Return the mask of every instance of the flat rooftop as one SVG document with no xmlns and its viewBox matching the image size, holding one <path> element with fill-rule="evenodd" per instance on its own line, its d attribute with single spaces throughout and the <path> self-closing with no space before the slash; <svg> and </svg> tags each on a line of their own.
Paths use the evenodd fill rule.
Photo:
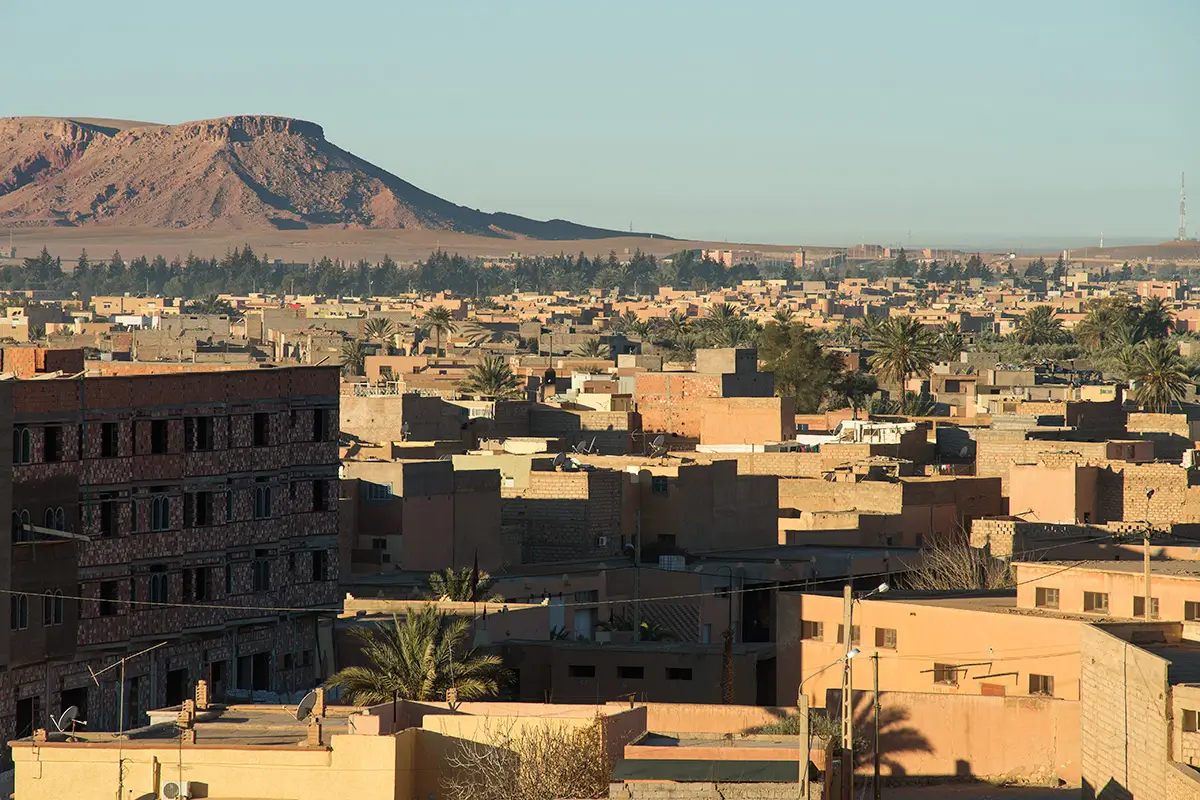
<svg viewBox="0 0 1200 800">
<path fill-rule="evenodd" d="M 294 707 L 262 705 L 213 706 L 209 711 L 197 712 L 195 727 L 197 745 L 261 746 L 300 746 L 307 742 L 307 721 L 297 721 Z M 69 738 L 56 732 L 50 735 L 49 741 L 95 744 L 118 743 L 125 745 L 140 742 L 161 746 L 161 742 L 178 740 L 181 730 L 173 723 L 177 710 L 165 709 L 149 713 L 154 724 L 122 733 L 77 731 Z M 328 706 L 323 721 L 322 744 L 328 744 L 332 735 L 349 732 L 348 716 L 362 710 L 353 706 Z"/>
<path fill-rule="evenodd" d="M 1022 568 L 1070 569 L 1074 571 L 1084 571 L 1106 573 L 1124 573 L 1141 575 L 1144 568 L 1144 562 L 1139 558 L 1135 560 L 1092 560 L 1083 562 L 1063 561 L 1014 562 L 1014 566 Z M 1184 578 L 1200 578 L 1200 562 L 1180 560 L 1157 560 L 1151 559 L 1151 574 Z"/>
</svg>

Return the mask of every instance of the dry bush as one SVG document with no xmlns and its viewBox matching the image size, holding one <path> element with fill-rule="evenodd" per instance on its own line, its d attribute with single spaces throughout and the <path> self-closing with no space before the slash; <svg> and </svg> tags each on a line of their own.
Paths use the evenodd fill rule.
<svg viewBox="0 0 1200 800">
<path fill-rule="evenodd" d="M 554 800 L 558 798 L 598 798 L 607 796 L 613 768 L 605 748 L 602 722 L 598 718 L 586 727 L 576 728 L 551 720 L 538 724 L 515 727 L 512 723 L 484 728 L 484 741 L 461 740 L 447 760 L 448 768 L 442 782 L 443 793 L 451 800 Z"/>
<path fill-rule="evenodd" d="M 910 589 L 928 591 L 965 590 L 984 590 L 1010 588 L 1014 585 L 1010 565 L 1005 561 L 991 557 L 985 550 L 972 548 L 962 535 L 949 541 L 940 541 L 922 552 L 923 560 L 920 566 L 905 572 L 905 582 Z"/>
</svg>

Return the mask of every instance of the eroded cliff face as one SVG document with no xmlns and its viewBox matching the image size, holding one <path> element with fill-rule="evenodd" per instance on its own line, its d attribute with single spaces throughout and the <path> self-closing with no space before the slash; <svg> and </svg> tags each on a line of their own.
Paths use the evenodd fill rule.
<svg viewBox="0 0 1200 800">
<path fill-rule="evenodd" d="M 432 195 L 326 141 L 322 127 L 312 122 L 277 116 L 243 115 L 171 125 L 33 117 L 0 119 L 0 226 L 86 225 L 204 229 L 299 229 L 311 227 L 400 228 L 449 230 L 493 236 L 543 238 L 593 238 L 622 234 L 561 221 L 541 222 L 506 214 L 490 214 L 459 206 Z"/>
</svg>

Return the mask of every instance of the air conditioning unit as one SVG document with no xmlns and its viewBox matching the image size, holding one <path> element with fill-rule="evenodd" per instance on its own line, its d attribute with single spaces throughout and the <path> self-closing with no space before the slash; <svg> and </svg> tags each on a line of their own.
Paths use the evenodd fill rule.
<svg viewBox="0 0 1200 800">
<path fill-rule="evenodd" d="M 595 547 L 600 548 L 607 547 L 608 543 L 608 536 L 596 536 L 595 539 Z"/>
<path fill-rule="evenodd" d="M 164 781 L 160 795 L 163 800 L 187 800 L 191 797 L 189 781 Z"/>
</svg>

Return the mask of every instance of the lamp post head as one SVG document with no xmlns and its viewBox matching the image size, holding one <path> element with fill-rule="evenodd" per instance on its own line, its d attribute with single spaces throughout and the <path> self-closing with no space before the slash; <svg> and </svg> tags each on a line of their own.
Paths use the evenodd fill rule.
<svg viewBox="0 0 1200 800">
<path fill-rule="evenodd" d="M 844 658 L 848 661 L 854 658 L 861 653 L 858 648 L 851 648 L 846 654 Z"/>
<path fill-rule="evenodd" d="M 890 585 L 886 582 L 882 582 L 875 591 L 881 594 L 890 591 Z"/>
</svg>

